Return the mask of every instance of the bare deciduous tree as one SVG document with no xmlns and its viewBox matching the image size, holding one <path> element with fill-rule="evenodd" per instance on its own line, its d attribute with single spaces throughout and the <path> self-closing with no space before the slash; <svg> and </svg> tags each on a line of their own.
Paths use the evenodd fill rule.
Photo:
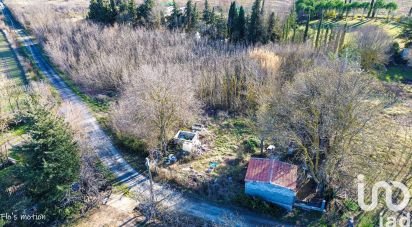
<svg viewBox="0 0 412 227">
<path fill-rule="evenodd" d="M 286 148 L 291 141 L 297 148 L 295 152 L 305 164 L 314 181 L 322 188 L 328 184 L 335 173 L 335 168 L 346 154 L 356 146 L 355 142 L 369 126 L 369 122 L 374 119 L 387 103 L 386 96 L 378 82 L 355 67 L 345 65 L 339 62 L 329 62 L 304 73 L 296 75 L 295 80 L 287 83 L 282 87 L 280 92 L 273 95 L 263 111 L 268 111 L 267 116 L 274 120 L 273 129 L 274 135 L 283 142 Z"/>
<path fill-rule="evenodd" d="M 128 132 L 137 137 L 143 139 L 153 147 L 156 145 L 163 151 L 165 151 L 167 143 L 170 133 L 180 125 L 187 125 L 195 120 L 201 108 L 200 104 L 195 97 L 194 87 L 190 75 L 185 69 L 178 66 L 170 65 L 164 65 L 156 68 L 152 66 L 144 66 L 138 71 L 136 76 L 131 77 L 126 89 L 117 105 L 112 110 L 114 127 L 117 131 L 132 130 Z"/>
</svg>

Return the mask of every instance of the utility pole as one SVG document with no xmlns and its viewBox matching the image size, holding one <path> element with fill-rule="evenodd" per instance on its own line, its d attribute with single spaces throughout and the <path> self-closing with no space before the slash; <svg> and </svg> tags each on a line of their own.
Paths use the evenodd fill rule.
<svg viewBox="0 0 412 227">
<path fill-rule="evenodd" d="M 149 216 L 153 216 L 155 215 L 154 212 L 154 205 L 155 203 L 154 198 L 153 185 L 153 181 L 151 172 L 150 167 L 150 159 L 148 158 L 146 158 L 146 166 L 148 170 L 149 177 L 150 183 L 150 201 L 151 199 L 150 204 L 151 202 L 150 206 L 151 212 L 150 210 L 151 215 Z"/>
</svg>

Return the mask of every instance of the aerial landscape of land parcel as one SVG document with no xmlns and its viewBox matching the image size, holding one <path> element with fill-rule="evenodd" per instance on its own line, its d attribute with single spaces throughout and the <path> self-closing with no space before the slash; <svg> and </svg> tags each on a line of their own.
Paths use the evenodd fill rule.
<svg viewBox="0 0 412 227">
<path fill-rule="evenodd" d="M 367 16 L 369 9 L 357 4 L 339 8 L 343 1 L 330 1 L 327 7 L 308 1 L 296 1 L 295 11 L 291 11 L 292 2 L 266 1 L 262 11 L 262 1 L 238 1 L 234 7 L 231 2 L 209 1 L 210 11 L 205 10 L 203 1 L 197 2 L 197 12 L 189 10 L 196 2 L 177 1 L 180 10 L 170 2 L 158 2 L 153 7 L 150 1 L 6 1 L 2 16 L 3 21 L 1 93 L 2 128 L 0 139 L 2 150 L 0 175 L 2 214 L 11 213 L 45 214 L 47 218 L 30 221 L 1 219 L 0 225 L 38 224 L 43 225 L 117 226 L 144 223 L 155 226 L 209 225 L 213 226 L 344 225 L 352 220 L 359 226 L 371 226 L 392 215 L 383 202 L 373 211 L 362 210 L 357 199 L 357 175 L 364 175 L 368 187 L 379 181 L 398 181 L 410 187 L 412 99 L 410 57 L 411 19 L 407 17 L 411 6 L 408 2 L 378 2 Z M 46 180 L 51 183 L 49 187 L 38 187 Z M 411 210 L 408 204 L 401 215 Z M 311 3 L 314 11 L 308 14 Z M 212 11 L 213 5 L 222 7 Z M 244 16 L 240 7 L 245 6 Z"/>
</svg>

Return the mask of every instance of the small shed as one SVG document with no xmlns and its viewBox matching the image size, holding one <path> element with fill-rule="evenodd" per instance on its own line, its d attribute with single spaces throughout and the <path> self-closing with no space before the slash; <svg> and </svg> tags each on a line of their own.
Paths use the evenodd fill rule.
<svg viewBox="0 0 412 227">
<path fill-rule="evenodd" d="M 199 134 L 196 132 L 183 131 L 179 131 L 175 136 L 174 139 L 175 143 L 181 145 L 183 150 L 188 152 L 192 152 L 193 151 L 201 145 L 200 139 L 199 138 Z"/>
<path fill-rule="evenodd" d="M 249 195 L 259 197 L 267 201 L 280 206 L 290 211 L 295 203 L 297 188 L 297 174 L 298 166 L 272 159 L 256 158 L 251 158 L 249 162 L 245 180 L 245 193 Z"/>
</svg>

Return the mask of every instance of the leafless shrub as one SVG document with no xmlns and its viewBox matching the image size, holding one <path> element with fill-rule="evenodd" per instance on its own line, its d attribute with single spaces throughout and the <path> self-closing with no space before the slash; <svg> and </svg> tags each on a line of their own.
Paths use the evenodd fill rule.
<svg viewBox="0 0 412 227">
<path fill-rule="evenodd" d="M 29 8 L 25 8 L 25 14 L 16 13 L 19 18 L 30 17 L 30 26 L 55 64 L 65 71 L 76 84 L 85 92 L 92 95 L 104 93 L 115 94 L 123 89 L 124 85 L 130 77 L 135 76 L 142 66 L 149 65 L 155 66 L 161 64 L 178 65 L 189 73 L 198 98 L 208 107 L 228 110 L 232 112 L 238 112 L 245 108 L 255 108 L 258 85 L 262 83 L 262 75 L 258 65 L 247 56 L 247 52 L 244 48 L 223 43 L 211 43 L 207 40 L 198 40 L 193 37 L 177 33 L 160 30 L 151 31 L 135 29 L 125 26 L 108 27 L 104 28 L 84 21 L 75 22 L 62 19 L 50 8 L 45 7 L 40 15 L 47 15 L 47 19 L 36 19 L 38 15 Z"/>
<path fill-rule="evenodd" d="M 384 66 L 389 60 L 391 47 L 393 42 L 393 38 L 388 35 L 381 27 L 375 26 L 364 26 L 359 29 L 354 38 L 354 44 L 360 56 L 360 61 L 362 68 L 366 70 L 370 70 L 375 68 Z"/>
<path fill-rule="evenodd" d="M 308 44 L 288 44 L 286 45 L 274 45 L 266 46 L 265 48 L 274 53 L 281 59 L 281 63 L 279 67 L 279 70 L 276 76 L 280 76 L 282 81 L 292 79 L 295 74 L 305 71 L 309 68 L 315 65 L 319 62 L 325 61 L 325 57 L 314 49 Z"/>
</svg>

